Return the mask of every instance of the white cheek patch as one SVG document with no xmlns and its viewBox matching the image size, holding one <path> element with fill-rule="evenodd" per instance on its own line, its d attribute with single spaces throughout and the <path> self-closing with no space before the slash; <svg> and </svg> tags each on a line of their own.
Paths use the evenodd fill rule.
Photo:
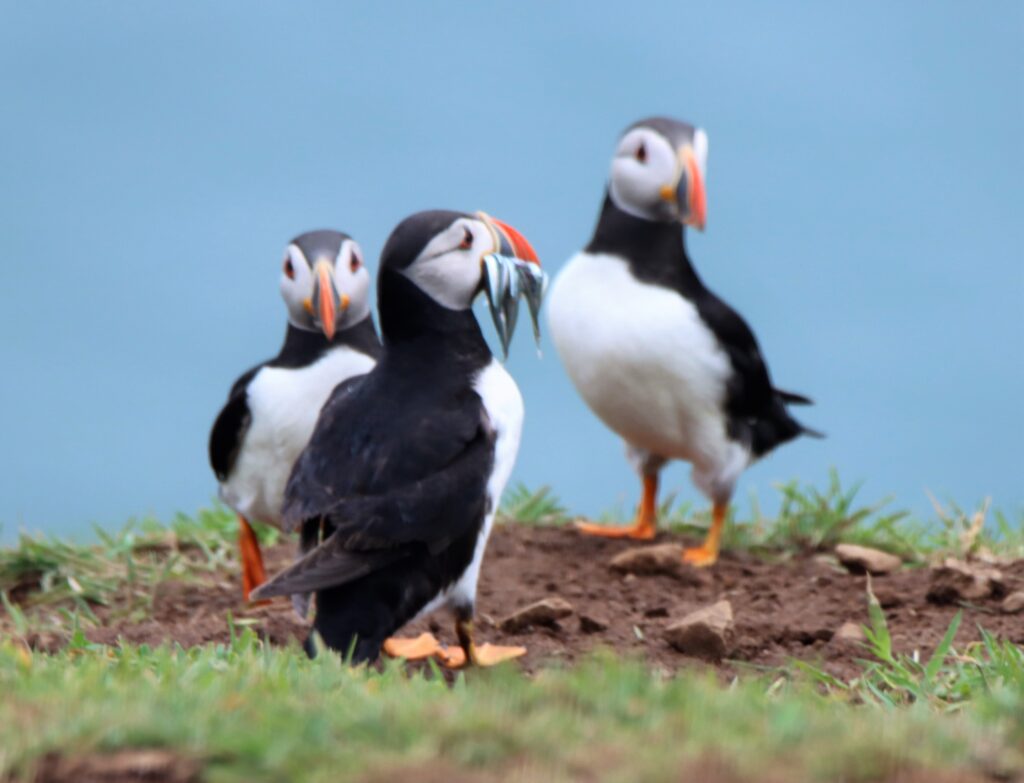
<svg viewBox="0 0 1024 783">
<path fill-rule="evenodd" d="M 288 309 L 289 319 L 294 325 L 307 328 L 311 325 L 311 319 L 305 307 L 305 301 L 312 296 L 313 284 L 312 271 L 301 249 L 295 245 L 290 245 L 286 251 L 287 257 L 291 260 L 295 278 L 289 278 L 282 270 L 280 286 L 281 293 Z"/>
<path fill-rule="evenodd" d="M 349 238 L 342 243 L 334 264 L 334 275 L 339 294 L 349 296 L 349 304 L 338 327 L 343 329 L 360 322 L 369 314 L 370 306 L 369 298 L 370 278 L 368 271 L 363 261 L 364 256 L 358 244 Z M 360 263 L 356 270 L 352 272 L 352 262 L 354 257 L 359 259 Z"/>
<path fill-rule="evenodd" d="M 481 278 L 481 259 L 484 253 L 492 252 L 494 241 L 489 231 L 480 221 L 458 220 L 448 230 L 434 238 L 422 251 L 419 258 L 404 270 L 404 274 L 433 299 L 445 307 L 455 310 L 469 309 L 479 289 Z M 473 245 L 467 249 L 458 248 L 467 228 L 473 233 Z"/>
<path fill-rule="evenodd" d="M 454 250 L 440 256 L 418 260 L 408 267 L 404 273 L 423 291 L 436 301 L 449 309 L 460 310 L 466 309 L 470 306 L 479 286 L 481 273 L 479 262 L 475 260 L 475 252 Z"/>
<path fill-rule="evenodd" d="M 616 206 L 628 214 L 648 220 L 660 220 L 664 213 L 661 189 L 666 185 L 671 185 L 677 173 L 677 160 L 671 145 L 661 136 L 648 129 L 638 127 L 624 137 L 612 165 L 609 193 Z M 636 158 L 636 150 L 642 142 L 646 158 L 642 162 Z"/>
</svg>

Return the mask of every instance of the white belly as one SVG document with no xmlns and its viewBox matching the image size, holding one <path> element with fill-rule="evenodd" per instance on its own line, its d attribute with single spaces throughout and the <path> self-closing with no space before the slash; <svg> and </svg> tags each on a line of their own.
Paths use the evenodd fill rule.
<svg viewBox="0 0 1024 783">
<path fill-rule="evenodd" d="M 473 387 L 480 397 L 496 436 L 493 469 L 487 485 L 488 507 L 482 530 L 478 538 L 471 563 L 459 579 L 446 591 L 431 601 L 418 615 L 426 615 L 443 604 L 453 607 L 474 605 L 480 571 L 486 547 L 503 491 L 511 475 L 519 448 L 524 412 L 522 396 L 512 377 L 496 359 L 479 373 Z"/>
<path fill-rule="evenodd" d="M 280 526 L 284 489 L 294 463 L 312 435 L 320 411 L 334 387 L 351 377 L 367 373 L 376 364 L 372 358 L 346 347 L 340 347 L 332 350 L 312 365 L 302 368 L 279 368 L 263 367 L 249 384 L 247 403 L 251 413 L 251 422 L 228 480 L 221 485 L 220 494 L 225 502 L 248 519 Z"/>
<path fill-rule="evenodd" d="M 735 446 L 728 441 L 723 407 L 730 364 L 711 332 L 700 319 L 695 307 L 678 293 L 634 279 L 625 261 L 611 255 L 582 253 L 572 258 L 555 280 L 547 302 L 552 339 L 568 373 L 580 395 L 603 422 L 632 445 L 662 457 L 688 460 L 701 469 L 713 470 L 735 460 Z"/>
</svg>

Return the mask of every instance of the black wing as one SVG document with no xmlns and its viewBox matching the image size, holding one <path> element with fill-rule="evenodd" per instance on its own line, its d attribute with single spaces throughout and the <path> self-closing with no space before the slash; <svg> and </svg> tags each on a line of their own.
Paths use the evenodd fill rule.
<svg viewBox="0 0 1024 783">
<path fill-rule="evenodd" d="M 353 581 L 416 550 L 439 551 L 471 531 L 486 511 L 486 485 L 493 463 L 493 434 L 482 422 L 476 436 L 450 464 L 429 476 L 382 495 L 356 496 L 339 501 L 322 516 L 334 532 L 318 547 L 260 588 L 252 597 L 261 598 L 316 591 Z"/>
<path fill-rule="evenodd" d="M 243 440 L 251 420 L 251 415 L 247 402 L 247 388 L 249 383 L 263 365 L 259 365 L 248 371 L 235 381 L 229 394 L 228 401 L 217 416 L 209 437 L 208 450 L 210 463 L 218 480 L 223 482 L 227 479 L 236 460 Z"/>
<path fill-rule="evenodd" d="M 484 414 L 480 397 L 470 388 L 452 388 L 447 377 L 386 378 L 387 370 L 379 365 L 370 373 L 338 385 L 324 406 L 310 440 L 294 466 L 284 493 L 283 519 L 287 530 L 308 519 L 328 515 L 340 500 L 356 496 L 383 495 L 426 478 L 452 464 L 478 436 Z"/>
<path fill-rule="evenodd" d="M 708 291 L 697 302 L 700 317 L 709 327 L 728 356 L 734 373 L 729 381 L 727 403 L 730 414 L 743 417 L 756 416 L 770 408 L 775 396 L 768 369 L 752 331 L 742 317 L 727 304 Z"/>
<path fill-rule="evenodd" d="M 777 446 L 802 434 L 821 437 L 821 433 L 807 428 L 790 415 L 785 407 L 789 404 L 811 404 L 811 400 L 803 395 L 774 388 L 766 365 L 753 332 L 740 315 L 727 304 L 705 289 L 697 304 L 700 316 L 713 332 L 717 340 L 728 355 L 733 372 L 728 381 L 726 406 L 729 419 L 730 434 L 735 438 L 748 443 L 754 454 L 761 456 Z"/>
<path fill-rule="evenodd" d="M 283 515 L 289 529 L 318 519 L 332 532 L 324 543 L 259 589 L 261 597 L 319 590 L 356 579 L 414 551 L 437 552 L 481 522 L 487 509 L 486 485 L 493 466 L 494 437 L 478 394 L 445 372 L 390 375 L 384 361 L 368 375 L 339 384 L 324 407 L 310 441 L 296 462 L 286 488 Z"/>
</svg>

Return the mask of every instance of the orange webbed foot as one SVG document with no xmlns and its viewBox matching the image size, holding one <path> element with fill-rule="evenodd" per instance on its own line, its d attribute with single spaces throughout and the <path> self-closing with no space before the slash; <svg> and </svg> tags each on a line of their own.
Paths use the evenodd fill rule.
<svg viewBox="0 0 1024 783">
<path fill-rule="evenodd" d="M 446 652 L 433 634 L 425 632 L 414 638 L 404 638 L 394 637 L 386 639 L 382 647 L 384 653 L 393 658 L 402 658 L 406 660 L 421 660 L 436 656 L 440 657 Z"/>
<path fill-rule="evenodd" d="M 654 539 L 656 532 L 653 525 L 634 524 L 625 526 L 613 526 L 577 521 L 574 526 L 583 534 L 607 538 L 619 539 L 648 540 Z"/>
<path fill-rule="evenodd" d="M 521 646 L 502 646 L 485 643 L 472 648 L 471 658 L 468 662 L 477 667 L 491 667 L 524 656 L 528 649 Z M 438 656 L 442 664 L 448 669 L 461 669 L 467 666 L 467 657 L 462 647 L 456 646 L 447 649 L 443 654 Z"/>
<path fill-rule="evenodd" d="M 716 563 L 718 559 L 718 551 L 703 546 L 685 549 L 683 556 L 683 561 L 696 567 L 708 567 Z"/>
</svg>

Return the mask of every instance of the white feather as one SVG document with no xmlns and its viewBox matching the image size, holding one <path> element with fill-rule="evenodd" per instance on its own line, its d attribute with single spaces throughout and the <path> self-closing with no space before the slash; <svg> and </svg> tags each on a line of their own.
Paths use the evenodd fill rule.
<svg viewBox="0 0 1024 783">
<path fill-rule="evenodd" d="M 221 499 L 248 519 L 280 526 L 284 488 L 294 463 L 312 435 L 320 410 L 335 386 L 353 376 L 367 373 L 375 364 L 374 359 L 344 345 L 331 350 L 312 365 L 300 368 L 263 367 L 248 385 L 248 405 L 251 415 L 251 422 L 230 475 L 220 488 Z"/>
<path fill-rule="evenodd" d="M 578 392 L 603 422 L 636 449 L 666 458 L 686 460 L 693 464 L 695 483 L 715 500 L 727 500 L 740 473 L 749 462 L 749 452 L 727 437 L 724 407 L 727 380 L 731 370 L 729 360 L 691 302 L 672 290 L 636 280 L 624 259 L 610 255 L 581 253 L 571 259 L 555 280 L 547 302 L 552 340 Z"/>
<path fill-rule="evenodd" d="M 493 469 L 487 483 L 488 507 L 481 532 L 477 539 L 471 563 L 455 583 L 433 599 L 417 615 L 425 616 L 443 605 L 453 608 L 474 605 L 480 571 L 486 547 L 503 491 L 510 477 L 519 448 L 524 412 L 522 396 L 512 377 L 496 359 L 479 373 L 474 383 L 474 389 L 479 394 L 496 437 Z"/>
</svg>

